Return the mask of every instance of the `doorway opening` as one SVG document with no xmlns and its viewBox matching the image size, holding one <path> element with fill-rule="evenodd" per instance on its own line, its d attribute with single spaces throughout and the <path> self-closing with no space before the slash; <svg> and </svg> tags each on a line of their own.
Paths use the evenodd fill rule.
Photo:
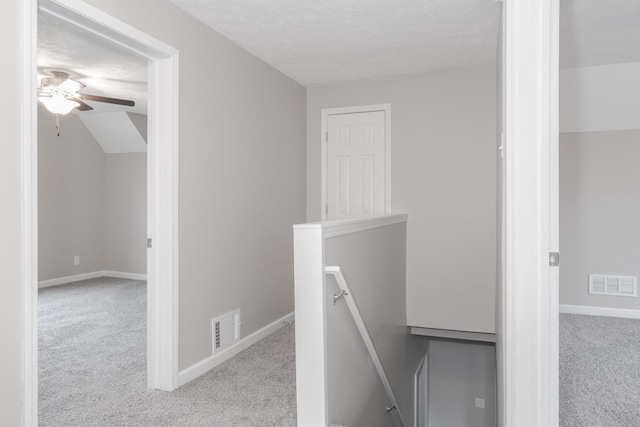
<svg viewBox="0 0 640 427">
<path fill-rule="evenodd" d="M 37 80 L 37 15 L 39 10 L 104 38 L 148 60 L 148 136 L 149 140 L 147 178 L 147 237 L 151 238 L 147 255 L 148 300 L 147 313 L 147 387 L 173 391 L 178 385 L 177 344 L 177 298 L 178 276 L 177 253 L 178 147 L 178 52 L 173 48 L 83 2 L 67 0 L 30 0 L 24 7 L 24 38 L 23 61 L 25 70 L 24 85 L 24 130 L 26 143 L 23 148 L 23 174 L 24 270 L 26 303 L 25 310 L 25 384 L 24 395 L 25 425 L 37 425 L 38 379 L 38 335 L 37 331 L 38 275 L 38 188 L 36 84 Z"/>
<path fill-rule="evenodd" d="M 83 424 L 82 419 L 70 418 L 70 414 L 84 414 L 91 410 L 108 414 L 113 411 L 107 399 L 94 400 L 99 393 L 128 397 L 132 400 L 146 390 L 146 351 L 147 183 L 147 91 L 148 61 L 103 38 L 40 10 L 38 14 L 38 288 L 38 419 L 43 424 Z M 54 101 L 61 102 L 60 96 L 78 106 L 65 114 L 58 114 Z"/>
<path fill-rule="evenodd" d="M 640 54 L 636 45 L 640 32 L 636 24 L 640 18 L 640 10 L 634 2 L 612 1 L 605 10 L 592 0 L 560 2 L 559 41 L 559 180 L 559 220 L 561 259 L 559 278 L 559 424 L 622 426 L 637 423 L 637 414 L 626 400 L 640 393 L 640 386 L 632 379 L 638 376 L 640 317 L 640 300 L 637 296 L 637 282 L 640 272 L 638 240 L 640 236 L 640 226 L 637 219 L 640 214 L 640 188 L 640 119 L 637 113 L 640 102 Z"/>
</svg>

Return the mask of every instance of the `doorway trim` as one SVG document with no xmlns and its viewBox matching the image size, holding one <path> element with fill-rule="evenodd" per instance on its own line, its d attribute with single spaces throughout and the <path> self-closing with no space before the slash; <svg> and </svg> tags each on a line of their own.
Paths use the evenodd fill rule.
<svg viewBox="0 0 640 427">
<path fill-rule="evenodd" d="M 148 292 L 147 325 L 147 375 L 149 388 L 171 391 L 178 387 L 178 138 L 178 73 L 179 55 L 176 49 L 79 0 L 25 0 L 22 7 L 23 45 L 23 123 L 22 171 L 23 217 L 23 269 L 25 306 L 24 331 L 24 426 L 36 426 L 38 418 L 38 336 L 37 325 L 38 269 L 37 108 L 36 98 L 37 76 L 37 15 L 38 9 L 83 28 L 141 55 L 149 60 L 148 147 L 147 188 L 147 236 L 153 239 L 154 247 L 148 250 L 147 259 Z"/>
<path fill-rule="evenodd" d="M 558 251 L 558 76 L 559 0 L 534 1 L 516 0 L 502 3 L 503 47 L 504 154 L 505 170 L 503 189 L 504 193 L 503 282 L 499 318 L 498 350 L 500 401 L 499 425 L 503 427 L 520 426 L 558 426 L 558 267 L 550 267 L 549 253 Z"/>
<path fill-rule="evenodd" d="M 391 215 L 391 137 L 391 103 L 381 104 L 321 109 L 321 212 L 321 221 L 327 221 L 327 205 L 328 197 L 327 192 L 328 188 L 327 184 L 328 148 L 328 117 L 332 115 L 360 113 L 381 111 L 385 111 L 385 211 L 385 215 Z"/>
</svg>

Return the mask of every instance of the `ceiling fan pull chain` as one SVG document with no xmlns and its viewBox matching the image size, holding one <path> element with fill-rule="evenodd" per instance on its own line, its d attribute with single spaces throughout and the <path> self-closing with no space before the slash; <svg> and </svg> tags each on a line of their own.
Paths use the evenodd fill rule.
<svg viewBox="0 0 640 427">
<path fill-rule="evenodd" d="M 59 118 L 59 114 L 56 114 L 56 126 L 57 136 L 60 137 L 60 129 Z"/>
</svg>

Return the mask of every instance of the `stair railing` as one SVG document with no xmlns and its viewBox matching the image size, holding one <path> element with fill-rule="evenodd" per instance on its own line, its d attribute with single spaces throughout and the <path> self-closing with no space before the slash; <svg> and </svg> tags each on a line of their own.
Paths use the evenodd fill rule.
<svg viewBox="0 0 640 427">
<path fill-rule="evenodd" d="M 325 266 L 325 273 L 334 276 L 339 288 L 339 292 L 333 295 L 333 305 L 343 297 L 345 301 L 358 329 L 371 358 L 382 383 L 390 403 L 386 408 L 386 412 L 390 413 L 395 410 L 401 427 L 405 426 L 404 420 L 398 406 L 396 398 L 373 343 L 360 313 L 344 276 L 339 266 Z"/>
</svg>

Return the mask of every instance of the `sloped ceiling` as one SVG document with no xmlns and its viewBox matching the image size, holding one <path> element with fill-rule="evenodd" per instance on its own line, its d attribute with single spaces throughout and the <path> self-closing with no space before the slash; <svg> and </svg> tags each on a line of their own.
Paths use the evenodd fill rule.
<svg viewBox="0 0 640 427">
<path fill-rule="evenodd" d="M 37 57 L 39 78 L 51 75 L 51 71 L 62 71 L 68 73 L 71 78 L 88 86 L 80 92 L 116 98 L 133 100 L 137 104 L 133 107 L 128 107 L 99 102 L 86 101 L 94 110 L 81 112 L 74 109 L 71 114 L 77 114 L 98 143 L 106 153 L 129 153 L 146 151 L 147 75 L 147 61 L 119 46 L 78 27 L 40 11 L 38 15 L 38 53 Z M 41 110 L 45 114 L 49 113 L 45 110 Z"/>
<path fill-rule="evenodd" d="M 561 68 L 571 68 L 635 62 L 640 62 L 640 0 L 561 0 L 560 5 L 560 62 Z"/>
<path fill-rule="evenodd" d="M 122 111 L 88 114 L 79 114 L 79 117 L 106 154 L 119 153 L 126 153 L 147 152 L 147 143 L 127 113 Z"/>
<path fill-rule="evenodd" d="M 561 0 L 560 5 L 560 64 L 562 69 L 560 75 L 560 132 L 584 132 L 640 129 L 640 21 L 640 0 Z"/>
</svg>

